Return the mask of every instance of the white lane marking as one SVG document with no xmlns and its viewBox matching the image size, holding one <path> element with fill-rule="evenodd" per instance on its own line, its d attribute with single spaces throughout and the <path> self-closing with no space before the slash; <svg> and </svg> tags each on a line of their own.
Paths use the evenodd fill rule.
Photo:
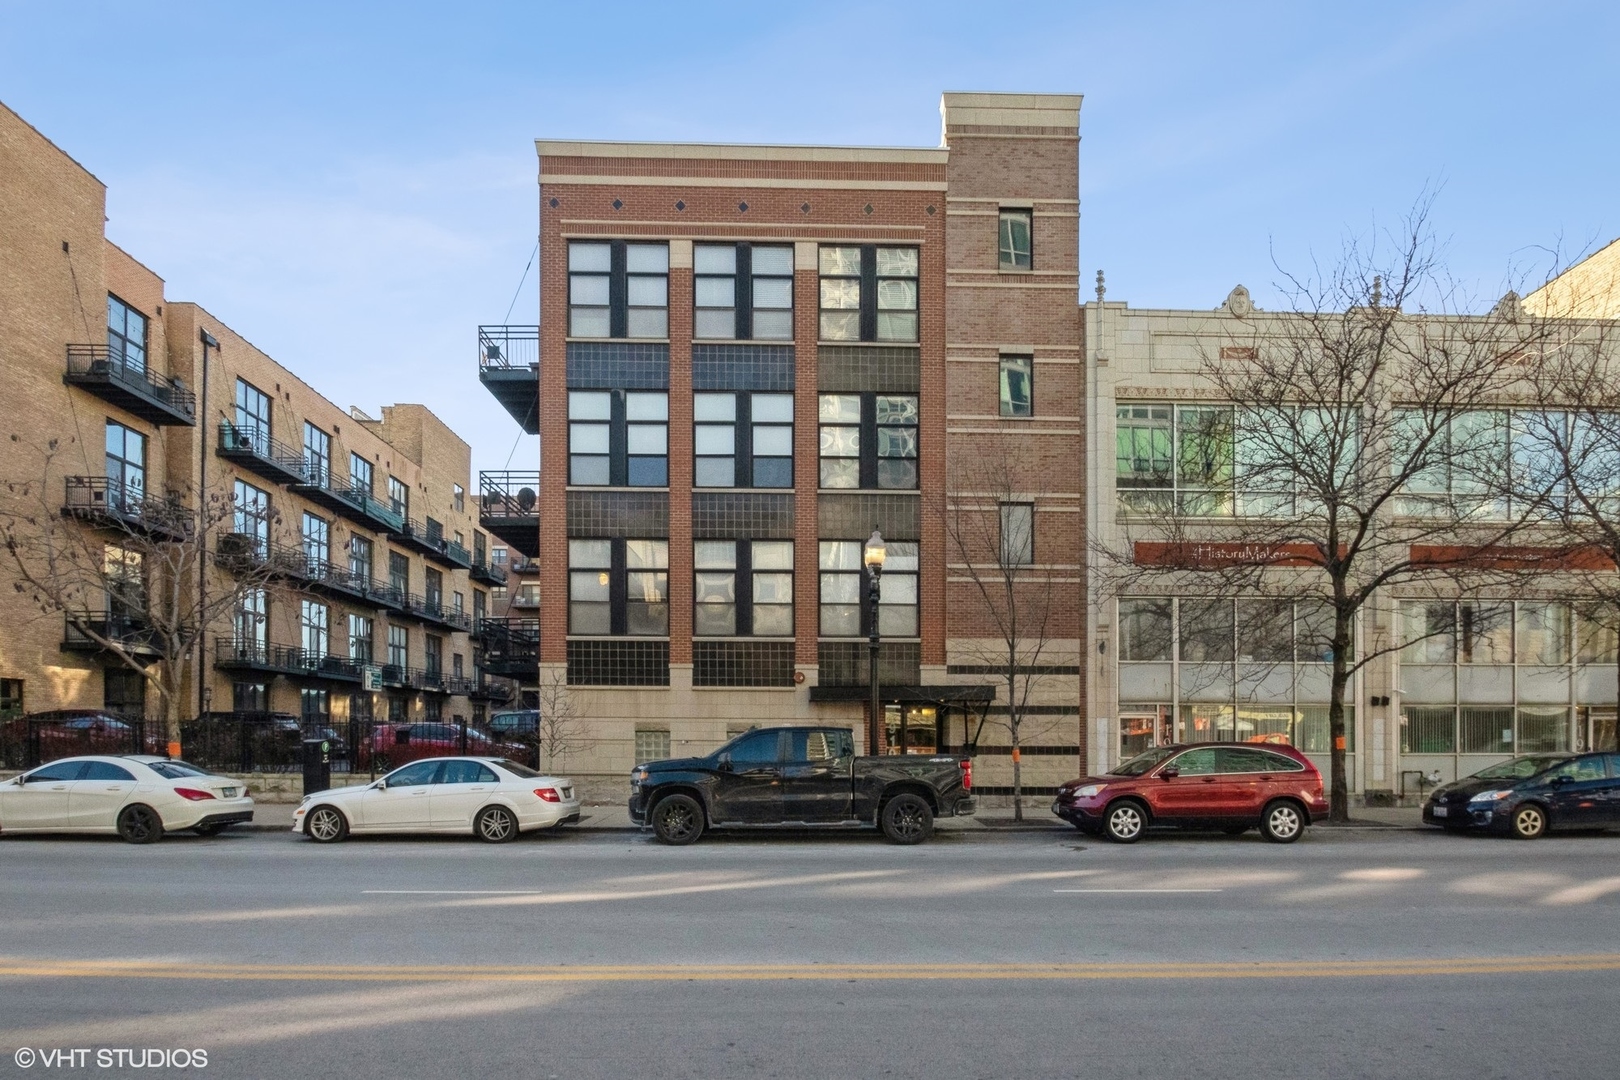
<svg viewBox="0 0 1620 1080">
<path fill-rule="evenodd" d="M 1225 890 L 1218 888 L 1097 888 L 1095 889 L 1054 889 L 1053 893 L 1102 893 L 1106 894 L 1129 893 L 1217 893 Z"/>
<path fill-rule="evenodd" d="M 368 895 L 543 895 L 539 890 L 363 890 L 361 894 Z"/>
</svg>

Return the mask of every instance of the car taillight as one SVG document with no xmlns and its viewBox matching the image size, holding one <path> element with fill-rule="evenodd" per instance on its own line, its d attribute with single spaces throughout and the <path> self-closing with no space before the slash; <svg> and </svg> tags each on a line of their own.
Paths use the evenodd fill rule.
<svg viewBox="0 0 1620 1080">
<path fill-rule="evenodd" d="M 556 789 L 548 787 L 535 789 L 534 794 L 543 801 L 552 802 L 560 802 L 561 798 Z"/>
<path fill-rule="evenodd" d="M 204 790 L 180 787 L 173 790 L 176 794 L 190 801 L 201 801 L 214 799 L 215 795 L 211 792 Z"/>
<path fill-rule="evenodd" d="M 959 762 L 961 770 L 963 787 L 965 791 L 972 791 L 972 766 L 971 759 L 964 759 Z"/>
</svg>

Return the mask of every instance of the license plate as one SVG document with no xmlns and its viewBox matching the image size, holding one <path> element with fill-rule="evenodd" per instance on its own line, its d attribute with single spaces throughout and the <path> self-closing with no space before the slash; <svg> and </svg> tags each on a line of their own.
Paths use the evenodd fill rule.
<svg viewBox="0 0 1620 1080">
<path fill-rule="evenodd" d="M 1433 816 L 1438 817 L 1444 817 L 1448 816 L 1448 807 L 1438 805 L 1433 808 Z"/>
<path fill-rule="evenodd" d="M 221 795 L 225 798 L 233 798 L 237 796 L 237 788 L 233 787 L 226 787 L 221 789 Z"/>
<path fill-rule="evenodd" d="M 573 788 L 564 788 L 562 791 L 562 795 L 564 799 L 573 799 Z"/>
</svg>

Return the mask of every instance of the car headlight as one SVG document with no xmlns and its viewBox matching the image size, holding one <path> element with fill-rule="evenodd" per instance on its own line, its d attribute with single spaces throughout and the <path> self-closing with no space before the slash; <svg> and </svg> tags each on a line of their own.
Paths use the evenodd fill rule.
<svg viewBox="0 0 1620 1080">
<path fill-rule="evenodd" d="M 1079 798 L 1088 798 L 1093 797 L 1101 793 L 1105 788 L 1106 784 L 1094 784 L 1084 786 L 1074 790 L 1073 795 Z"/>
<path fill-rule="evenodd" d="M 1511 790 L 1489 790 L 1473 795 L 1470 800 L 1470 804 L 1479 803 L 1495 803 L 1507 798 L 1512 794 Z"/>
<path fill-rule="evenodd" d="M 638 767 L 632 770 L 631 779 L 636 782 L 642 782 L 646 780 L 649 774 L 647 769 L 643 767 Z"/>
</svg>

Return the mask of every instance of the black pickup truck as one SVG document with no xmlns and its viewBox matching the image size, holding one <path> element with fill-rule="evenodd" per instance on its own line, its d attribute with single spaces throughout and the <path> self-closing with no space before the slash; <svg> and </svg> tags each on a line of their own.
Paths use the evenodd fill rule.
<svg viewBox="0 0 1620 1080">
<path fill-rule="evenodd" d="M 855 757 L 852 731 L 840 728 L 786 727 L 750 730 L 707 756 L 639 764 L 632 772 L 629 814 L 637 825 L 651 825 L 660 842 L 675 845 L 691 844 L 709 827 L 754 826 L 878 826 L 889 840 L 901 844 L 918 844 L 932 835 L 935 816 L 967 816 L 974 813 L 970 760 L 951 756 L 895 756 Z"/>
</svg>

